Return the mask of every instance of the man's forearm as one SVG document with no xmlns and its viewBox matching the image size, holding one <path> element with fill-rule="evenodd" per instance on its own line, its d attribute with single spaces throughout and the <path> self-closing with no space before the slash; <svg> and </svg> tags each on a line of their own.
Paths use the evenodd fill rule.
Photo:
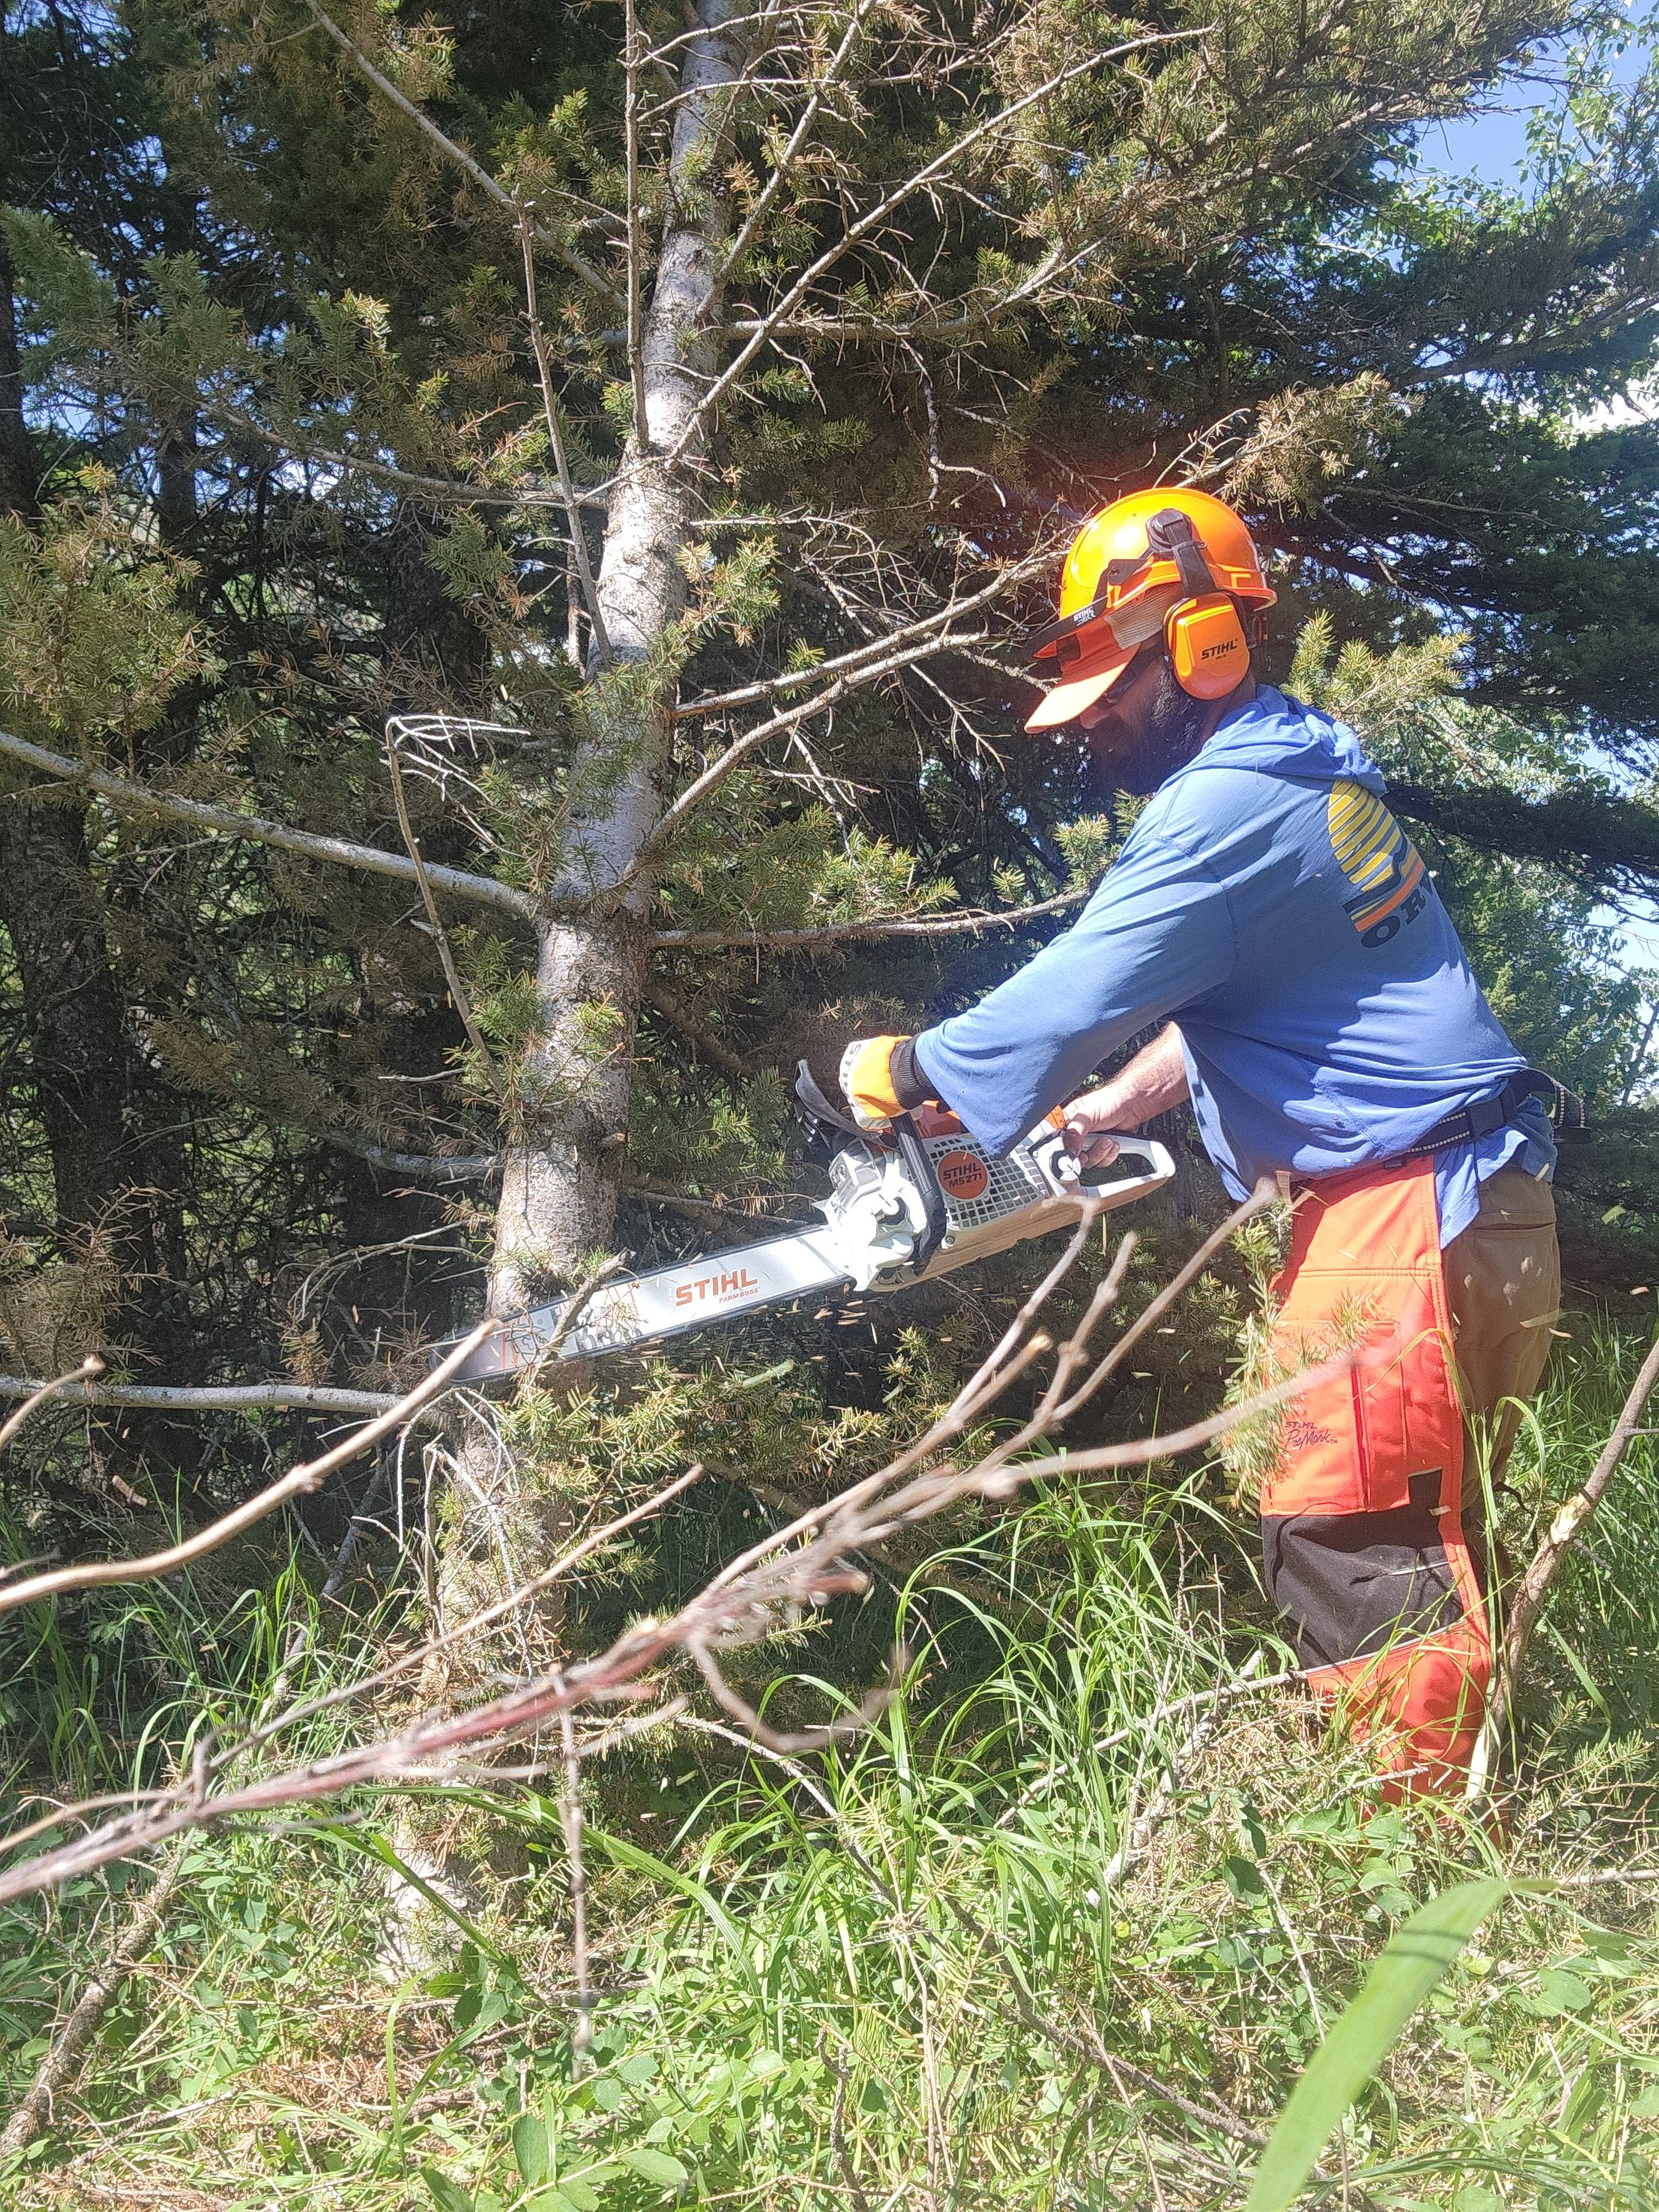
<svg viewBox="0 0 1659 2212">
<path fill-rule="evenodd" d="M 1109 1101 L 1112 1114 L 1107 1126 L 1131 1130 L 1187 1101 L 1190 1092 L 1178 1028 L 1172 1022 L 1126 1065 L 1091 1095 L 1091 1101 Z"/>
</svg>

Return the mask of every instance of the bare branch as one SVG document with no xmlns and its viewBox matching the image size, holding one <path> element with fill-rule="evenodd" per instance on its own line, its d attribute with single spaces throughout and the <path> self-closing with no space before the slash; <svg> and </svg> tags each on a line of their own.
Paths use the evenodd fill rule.
<svg viewBox="0 0 1659 2212">
<path fill-rule="evenodd" d="M 816 84 L 791 137 L 773 165 L 770 174 L 728 249 L 716 283 L 720 290 L 740 265 L 767 215 L 789 177 L 831 88 L 836 84 L 878 0 L 860 0 L 834 56 Z"/>
<path fill-rule="evenodd" d="M 337 837 L 305 831 L 143 786 L 112 773 L 51 751 L 0 729 L 0 750 L 54 779 L 84 784 L 117 807 L 179 820 L 213 834 L 251 841 L 419 885 L 420 873 L 409 857 Z M 450 895 L 532 920 L 538 913 L 536 901 L 527 893 L 489 878 L 431 863 L 425 872 L 431 884 Z"/>
<path fill-rule="evenodd" d="M 416 1181 L 445 1183 L 488 1181 L 501 1173 L 504 1163 L 501 1153 L 447 1156 L 404 1152 L 346 1129 L 330 1129 L 320 1132 L 321 1140 L 363 1160 L 378 1169 Z"/>
<path fill-rule="evenodd" d="M 435 1397 L 499 1325 L 493 1316 L 480 1322 L 438 1367 L 374 1419 L 316 1459 L 296 1467 L 239 1507 L 182 1542 L 143 1559 L 88 1562 L 52 1570 L 0 1587 L 0 1613 L 70 1590 L 161 1578 L 213 1552 L 299 1497 L 313 1493 L 333 1471 L 394 1431 Z"/>
<path fill-rule="evenodd" d="M 401 1402 L 395 1394 L 275 1382 L 218 1385 L 182 1386 L 84 1382 L 70 1378 L 53 1387 L 69 1402 L 100 1407 L 191 1412 L 289 1410 L 367 1415 L 393 1408 Z M 38 1379 L 0 1375 L 0 1401 L 40 1393 L 43 1387 Z"/>
<path fill-rule="evenodd" d="M 1024 1373 L 1050 1340 L 1031 1327 L 1042 1300 L 1035 1294 L 994 1358 L 994 1372 L 976 1377 L 921 1440 L 891 1464 L 751 1547 L 669 1619 L 636 1621 L 603 1653 L 518 1686 L 484 1703 L 453 1714 L 422 1714 L 398 1734 L 231 1788 L 210 1785 L 248 1746 L 226 1750 L 182 1787 L 0 1875 L 0 1902 L 151 1846 L 188 1827 L 331 1797 L 344 1789 L 452 1774 L 472 1746 L 509 1743 L 580 1705 L 636 1698 L 661 1663 L 681 1656 L 708 1669 L 712 1651 L 758 1640 L 781 1622 L 865 1582 L 854 1558 L 898 1528 L 926 1520 L 966 1498 L 1000 1498 L 1048 1474 L 1145 1466 L 1205 1446 L 1238 1424 L 1353 1368 L 1364 1356 L 1352 1352 L 1177 1432 L 1074 1452 L 1029 1456 L 1053 1413 L 1041 1409 L 968 1467 L 938 1459 Z M 1077 1368 L 1103 1302 L 1097 1295 L 1059 1354 L 1061 1367 Z M 1100 1207 L 1085 1202 L 1067 1258 L 1075 1258 Z"/>
<path fill-rule="evenodd" d="M 651 450 L 645 367 L 641 300 L 645 249 L 640 217 L 638 76 L 641 64 L 639 29 L 635 0 L 624 0 L 624 125 L 627 224 L 626 294 L 626 348 L 634 409 L 635 448 L 642 453 Z"/>
<path fill-rule="evenodd" d="M 1497 1745 L 1504 1729 L 1518 1674 L 1550 1586 L 1601 1501 L 1627 1446 L 1637 1431 L 1648 1401 L 1659 1383 L 1659 1340 L 1655 1340 L 1592 1471 L 1579 1492 L 1556 1510 L 1549 1528 L 1509 1602 L 1504 1634 L 1480 1735 L 1471 1762 L 1468 1798 L 1476 1803 L 1485 1795 Z"/>
<path fill-rule="evenodd" d="M 947 640 L 928 641 L 866 665 L 855 675 L 841 676 L 812 699 L 781 711 L 744 734 L 706 767 L 668 806 L 638 848 L 628 868 L 607 892 L 607 900 L 617 903 L 671 840 L 678 828 L 732 770 L 771 738 L 831 709 L 846 693 L 949 645 Z"/>
<path fill-rule="evenodd" d="M 536 363 L 546 427 L 565 509 L 571 556 L 574 562 L 600 659 L 606 664 L 614 657 L 595 586 L 574 484 L 570 472 L 553 387 L 550 350 L 539 313 L 532 226 L 527 212 L 519 208 L 518 222 L 522 253 L 527 321 Z"/>
<path fill-rule="evenodd" d="M 997 570 L 991 582 L 964 598 L 953 598 L 938 610 L 893 629 L 875 632 L 866 643 L 842 655 L 799 669 L 793 669 L 719 695 L 711 695 L 681 704 L 673 710 L 675 720 L 711 716 L 832 676 L 889 672 L 884 657 L 916 640 L 926 640 L 925 653 L 948 653 L 981 641 L 983 632 L 960 637 L 941 634 L 1006 595 L 1014 586 L 1048 568 L 1054 556 L 1046 545 Z M 890 665 L 908 665 L 921 653 L 906 653 Z"/>
<path fill-rule="evenodd" d="M 470 998 L 457 966 L 433 892 L 427 866 L 421 853 L 408 809 L 398 749 L 400 727 L 398 716 L 387 721 L 385 736 L 385 752 L 398 823 L 428 918 L 428 932 L 436 950 L 453 1004 L 480 1066 L 498 1103 L 505 1103 L 510 1091 L 477 1022 Z"/>
<path fill-rule="evenodd" d="M 105 1362 L 95 1354 L 88 1354 L 78 1370 L 35 1387 L 21 1407 L 0 1426 L 0 1452 L 3 1450 L 40 1406 L 79 1382 L 90 1381 L 104 1371 Z"/>
<path fill-rule="evenodd" d="M 524 509 L 554 508 L 568 514 L 570 502 L 562 492 L 545 492 L 528 487 L 514 489 L 460 479 L 431 477 L 376 458 L 320 446 L 302 431 L 291 428 L 276 430 L 240 410 L 219 404 L 208 392 L 203 398 L 204 409 L 281 451 L 348 474 L 360 474 L 417 495 L 423 501 Z M 609 506 L 609 483 L 590 489 L 574 488 L 576 503 L 603 512 Z"/>
</svg>

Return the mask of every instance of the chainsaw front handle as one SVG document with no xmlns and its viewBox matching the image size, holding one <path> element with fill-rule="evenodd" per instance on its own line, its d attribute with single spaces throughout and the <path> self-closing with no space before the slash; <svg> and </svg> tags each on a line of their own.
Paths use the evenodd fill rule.
<svg viewBox="0 0 1659 2212">
<path fill-rule="evenodd" d="M 1130 1133 L 1107 1132 L 1119 1148 L 1115 1160 L 1100 1167 L 1082 1167 L 1066 1149 L 1062 1134 L 1046 1139 L 1036 1147 L 1038 1165 L 1057 1195 L 1076 1198 L 1085 1197 L 1111 1208 L 1129 1203 L 1171 1182 L 1176 1170 L 1172 1157 L 1162 1142 Z"/>
</svg>

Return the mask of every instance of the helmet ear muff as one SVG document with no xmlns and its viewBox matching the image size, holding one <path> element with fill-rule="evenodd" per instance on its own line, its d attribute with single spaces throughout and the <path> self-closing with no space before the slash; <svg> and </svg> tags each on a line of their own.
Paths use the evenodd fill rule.
<svg viewBox="0 0 1659 2212">
<path fill-rule="evenodd" d="M 1249 672 L 1249 646 L 1236 602 L 1225 593 L 1212 592 L 1181 600 L 1169 611 L 1164 625 L 1165 643 L 1177 681 L 1188 696 L 1202 701 L 1214 701 L 1228 696 Z"/>
</svg>

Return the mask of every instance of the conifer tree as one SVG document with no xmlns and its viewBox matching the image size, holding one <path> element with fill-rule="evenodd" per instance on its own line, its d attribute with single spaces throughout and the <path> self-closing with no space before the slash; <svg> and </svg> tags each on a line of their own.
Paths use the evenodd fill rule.
<svg viewBox="0 0 1659 2212">
<path fill-rule="evenodd" d="M 1415 125 L 1459 106 L 1565 21 L 1550 0 L 1443 0 L 1406 15 L 1358 0 L 1175 9 L 1134 20 L 1074 0 L 971 12 L 880 3 L 612 8 L 546 19 L 487 6 L 455 29 L 379 9 L 133 0 L 94 39 L 126 201 L 9 184 L 44 530 L 88 460 L 108 471 L 140 554 L 188 556 L 166 574 L 198 649 L 143 745 L 113 724 L 25 731 L 26 682 L 5 742 L 33 773 L 97 788 L 124 933 L 116 1011 L 167 1078 L 215 1117 L 185 1180 L 222 1191 L 234 1131 L 265 1160 L 261 1237 L 395 1244 L 394 1218 L 436 1245 L 479 1224 L 456 1194 L 501 1171 L 487 1297 L 503 1310 L 550 1289 L 619 1237 L 636 1248 L 682 1205 L 782 1180 L 780 1068 L 872 1016 L 911 1022 L 982 985 L 1085 891 L 1114 834 L 1075 749 L 1011 738 L 1032 696 L 1014 643 L 1077 517 L 1121 486 L 1159 475 L 1212 483 L 1244 503 L 1281 561 L 1281 654 L 1310 611 L 1380 650 L 1457 631 L 1462 677 L 1503 699 L 1640 734 L 1609 673 L 1659 582 L 1659 560 L 1629 527 L 1652 432 L 1572 433 L 1573 411 L 1629 386 L 1652 355 L 1655 184 L 1638 153 L 1651 88 L 1585 103 L 1536 204 L 1425 194 L 1400 168 Z M 328 1325 L 365 1376 L 394 1348 L 343 1284 Z M 376 1295 L 416 1330 L 441 1328 L 449 1287 L 440 1266 Z M 512 1518 L 507 1463 L 482 1447 L 465 1492 Z M 161 895 L 132 864 L 189 826 L 210 842 L 158 863 Z M 286 1322 L 290 1358 L 321 1360 L 305 1305 Z M 1586 544 L 1620 586 L 1591 591 Z"/>
</svg>

